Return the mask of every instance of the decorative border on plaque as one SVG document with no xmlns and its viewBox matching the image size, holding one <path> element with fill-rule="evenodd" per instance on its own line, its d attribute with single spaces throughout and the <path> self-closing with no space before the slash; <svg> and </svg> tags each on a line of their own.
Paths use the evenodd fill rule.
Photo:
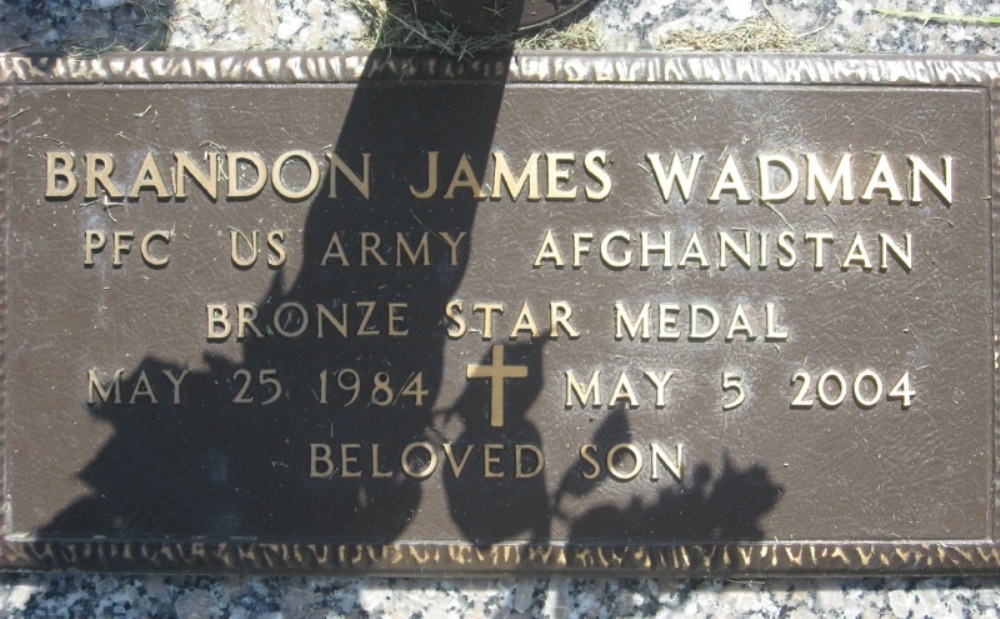
<svg viewBox="0 0 1000 619">
<path fill-rule="evenodd" d="M 734 576 L 820 572 L 825 574 L 994 573 L 1000 568 L 1000 547 L 989 543 L 859 544 L 813 543 L 638 545 L 527 545 L 507 544 L 490 546 L 415 544 L 366 545 L 208 542 L 41 542 L 29 543 L 0 542 L 0 561 L 8 568 L 83 568 L 102 571 L 211 572 L 221 570 L 248 573 L 328 572 L 369 574 L 444 575 L 504 571 L 582 573 L 602 572 L 650 576 Z"/>
<path fill-rule="evenodd" d="M 983 59 L 854 57 L 813 56 L 804 58 L 778 55 L 671 55 L 627 54 L 594 56 L 583 54 L 544 53 L 484 56 L 467 62 L 436 56 L 411 56 L 381 53 L 365 54 L 297 53 L 268 52 L 225 55 L 148 53 L 80 58 L 44 56 L 0 55 L 0 84 L 7 83 L 318 83 L 350 83 L 365 80 L 436 79 L 478 79 L 536 83 L 554 82 L 583 83 L 603 82 L 616 83 L 765 83 L 810 84 L 836 83 L 912 85 L 990 83 L 1000 79 L 1000 61 Z"/>
</svg>

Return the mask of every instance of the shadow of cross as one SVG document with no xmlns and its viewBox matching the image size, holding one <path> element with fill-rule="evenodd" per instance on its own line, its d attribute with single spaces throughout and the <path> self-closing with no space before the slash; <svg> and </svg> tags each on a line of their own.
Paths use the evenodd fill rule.
<svg viewBox="0 0 1000 619">
<path fill-rule="evenodd" d="M 523 365 L 505 365 L 504 354 L 504 345 L 498 344 L 492 346 L 492 361 L 490 365 L 471 364 L 467 366 L 467 379 L 482 378 L 491 379 L 491 392 L 490 423 L 491 427 L 502 427 L 504 422 L 504 380 L 510 378 L 527 378 L 529 374 L 528 367 Z"/>
<path fill-rule="evenodd" d="M 539 544 L 552 540 L 554 512 L 559 515 L 558 539 L 576 544 L 601 544 L 610 539 L 659 541 L 764 538 L 761 520 L 782 495 L 763 467 L 726 466 L 713 485 L 707 464 L 698 469 L 695 485 L 674 484 L 626 502 L 616 500 L 633 491 L 621 475 L 590 473 L 594 460 L 570 464 L 555 490 L 545 482 L 562 463 L 546 468 L 546 447 L 558 455 L 563 436 L 544 435 L 539 426 L 547 338 L 490 344 L 489 356 L 466 366 L 466 382 L 446 411 L 435 411 L 436 397 L 451 376 L 444 351 L 451 335 L 441 314 L 458 293 L 472 259 L 473 230 L 484 199 L 468 179 L 483 179 L 492 155 L 517 142 L 507 134 L 515 120 L 502 113 L 513 50 L 508 48 L 466 64 L 424 56 L 407 59 L 373 53 L 352 88 L 329 84 L 210 89 L 193 95 L 185 89 L 160 94 L 161 123 L 171 122 L 172 131 L 131 123 L 130 133 L 157 147 L 155 156 L 198 150 L 206 125 L 226 134 L 226 142 L 272 158 L 309 146 L 331 162 L 319 184 L 331 187 L 348 175 L 341 189 L 290 201 L 264 195 L 277 210 L 198 194 L 185 203 L 197 216 L 178 221 L 192 234 L 211 235 L 256 222 L 261 212 L 286 222 L 302 265 L 265 272 L 259 281 L 240 277 L 237 259 L 226 277 L 202 283 L 184 274 L 183 286 L 212 295 L 203 301 L 253 310 L 256 322 L 273 328 L 249 329 L 229 342 L 239 354 L 224 354 L 209 330 L 201 368 L 180 364 L 161 340 L 135 341 L 144 356 L 130 374 L 115 374 L 116 395 L 131 389 L 130 401 L 111 396 L 110 385 L 94 386 L 106 395 L 87 402 L 89 415 L 113 432 L 78 475 L 90 489 L 34 531 L 39 539 L 198 540 L 372 544 L 462 538 L 478 545 L 517 539 Z M 587 445 L 613 456 L 614 446 L 629 445 L 637 437 L 623 406 L 601 424 Z M 427 200 L 421 190 L 441 179 L 433 166 L 438 156 L 460 191 Z M 156 402 L 146 376 L 177 377 L 174 401 Z M 188 122 L 211 109 L 239 117 L 235 123 Z M 148 208 L 151 196 L 145 196 L 122 216 Z M 121 290 L 133 295 L 143 282 L 124 280 Z M 409 308 L 402 325 L 394 322 L 393 308 Z M 269 390 L 279 369 L 287 388 Z M 369 321 L 377 300 L 383 303 L 381 318 Z M 150 321 L 168 312 L 149 304 Z M 556 423 L 578 423 L 565 411 Z M 268 124 L 280 109 L 283 125 Z M 400 79 L 415 63 L 414 78 Z M 133 334 L 116 326 L 113 336 Z"/>
<path fill-rule="evenodd" d="M 326 187 L 341 179 L 340 192 L 321 191 L 297 204 L 281 202 L 269 192 L 264 199 L 282 204 L 283 211 L 198 195 L 187 202 L 205 218 L 189 224 L 192 233 L 254 226 L 263 212 L 287 229 L 289 253 L 302 257 L 300 267 L 275 267 L 262 290 L 237 274 L 212 282 L 208 302 L 255 308 L 259 329 L 232 336 L 238 354 L 222 354 L 218 342 L 205 342 L 203 368 L 182 367 L 157 343 L 137 343 L 146 352 L 136 368 L 122 373 L 121 390 L 133 390 L 142 377 L 187 371 L 180 404 L 97 400 L 87 408 L 94 419 L 110 425 L 114 433 L 78 475 L 91 490 L 41 526 L 38 535 L 50 538 L 102 535 L 109 537 L 304 538 L 381 544 L 394 542 L 429 508 L 422 477 L 406 474 L 416 464 L 403 458 L 407 445 L 425 442 L 433 424 L 432 407 L 443 382 L 446 334 L 440 311 L 457 292 L 468 266 L 473 227 L 480 201 L 472 191 L 460 190 L 452 198 L 418 199 L 412 189 L 427 180 L 429 153 L 440 153 L 442 169 L 454 169 L 464 161 L 477 179 L 485 174 L 513 51 L 504 49 L 463 64 L 423 55 L 407 59 L 379 52 L 368 57 L 360 80 L 349 89 L 337 84 L 214 90 L 184 99 L 177 95 L 172 112 L 160 111 L 160 121 L 178 123 L 168 151 L 196 151 L 204 123 L 182 125 L 203 108 L 235 110 L 245 122 L 213 128 L 229 143 L 270 158 L 297 148 L 323 149 L 356 173 L 358 184 L 342 182 L 343 169 L 334 165 L 318 183 Z M 306 328 L 307 313 L 282 311 L 290 307 L 326 308 L 344 328 L 328 326 L 325 336 L 284 337 L 282 333 L 319 333 Z M 241 392 L 240 376 L 273 376 L 276 371 L 282 380 L 282 393 Z M 376 315 L 369 324 L 365 311 L 377 305 L 386 321 L 390 305 L 407 309 L 394 337 Z M 261 131 L 272 111 L 280 109 L 284 126 Z M 318 466 L 313 454 L 329 448 L 336 466 Z M 402 68 L 413 64 L 418 77 L 401 80 Z M 375 254 L 365 243 L 375 237 L 386 241 Z M 482 79 L 452 79 L 463 71 L 479 73 Z M 351 399 L 351 375 L 362 397 Z M 468 239 L 456 250 L 446 239 Z M 401 237 L 409 246 L 390 243 Z"/>
</svg>

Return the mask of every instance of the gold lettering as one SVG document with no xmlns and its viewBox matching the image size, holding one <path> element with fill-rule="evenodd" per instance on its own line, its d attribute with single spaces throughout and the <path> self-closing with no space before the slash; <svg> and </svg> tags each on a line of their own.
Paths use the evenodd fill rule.
<svg viewBox="0 0 1000 619">
<path fill-rule="evenodd" d="M 716 184 L 708 199 L 711 202 L 720 202 L 722 192 L 731 192 L 736 194 L 737 201 L 741 203 L 749 202 L 751 198 L 738 168 L 732 156 L 728 155 L 726 160 L 720 173 Z"/>
<path fill-rule="evenodd" d="M 460 461 L 456 462 L 452 449 L 452 443 L 444 443 L 442 446 L 447 460 L 455 477 L 459 477 L 461 474 L 472 452 L 472 446 L 467 444 L 465 452 Z"/>
<path fill-rule="evenodd" d="M 409 187 L 411 194 L 418 199 L 426 199 L 432 196 L 437 191 L 438 175 L 438 167 L 439 151 L 430 151 L 428 154 L 428 177 L 427 188 L 420 192 L 411 185 Z"/>
<path fill-rule="evenodd" d="M 481 183 L 477 179 L 467 154 L 463 153 L 460 159 L 448 189 L 444 196 L 445 199 L 453 199 L 455 190 L 459 188 L 466 188 L 470 189 L 474 198 L 481 199 L 486 198 L 486 194 L 483 192 Z"/>
<path fill-rule="evenodd" d="M 258 230 L 252 231 L 249 237 L 241 231 L 236 229 L 230 229 L 230 240 L 231 260 L 236 267 L 243 268 L 248 268 L 255 264 L 258 254 Z M 249 245 L 250 249 L 249 257 L 245 258 L 241 258 L 238 246 L 238 239 L 241 238 Z"/>
<path fill-rule="evenodd" d="M 115 168 L 114 161 L 110 153 L 87 153 L 85 157 L 87 186 L 85 196 L 88 200 L 98 198 L 97 185 L 100 184 L 109 196 L 115 198 L 122 198 L 123 194 L 113 182 L 110 177 Z"/>
<path fill-rule="evenodd" d="M 760 182 L 760 199 L 767 201 L 778 201 L 787 200 L 797 191 L 799 183 L 799 171 L 796 163 L 786 156 L 778 155 L 760 154 L 758 158 L 758 162 Z M 779 189 L 773 185 L 772 170 L 781 169 L 787 177 L 786 185 Z"/>
<path fill-rule="evenodd" d="M 777 244 L 784 257 L 779 257 L 778 262 L 779 268 L 788 269 L 793 268 L 797 261 L 797 254 L 794 248 L 794 234 L 787 231 L 783 231 L 778 235 Z"/>
<path fill-rule="evenodd" d="M 286 260 L 286 253 L 283 247 L 284 237 L 284 231 L 280 230 L 271 230 L 267 236 L 267 242 L 268 248 L 274 255 L 269 255 L 267 261 L 268 266 L 275 267 L 283 265 Z"/>
<path fill-rule="evenodd" d="M 690 321 L 689 338 L 692 340 L 706 340 L 711 338 L 718 331 L 719 325 L 719 315 L 712 306 L 697 304 L 690 305 Z M 709 320 L 708 326 L 703 328 L 698 316 L 706 316 Z"/>
<path fill-rule="evenodd" d="M 227 305 L 217 304 L 207 304 L 206 307 L 208 324 L 206 337 L 209 341 L 218 340 L 224 340 L 228 338 L 232 331 L 232 325 L 228 319 L 229 311 Z"/>
<path fill-rule="evenodd" d="M 573 339 L 579 338 L 580 334 L 569 322 L 573 312 L 571 307 L 568 302 L 562 301 L 554 301 L 550 303 L 550 337 L 554 339 L 558 338 L 558 331 L 561 327 L 566 334 L 568 338 Z"/>
<path fill-rule="evenodd" d="M 379 454 L 380 448 L 380 444 L 372 444 L 371 447 L 372 473 L 372 478 L 389 478 L 393 475 L 391 471 L 382 471 L 380 468 L 380 459 Z"/>
<path fill-rule="evenodd" d="M 149 404 L 158 404 L 158 401 L 153 392 L 152 388 L 145 370 L 141 370 L 138 378 L 132 392 L 129 402 L 129 404 L 135 404 L 137 397 L 149 397 Z"/>
<path fill-rule="evenodd" d="M 89 386 L 88 389 L 88 404 L 96 404 L 99 396 L 101 402 L 106 403 L 113 397 L 114 403 L 119 404 L 122 402 L 121 395 L 121 380 L 125 370 L 121 369 L 115 371 L 110 383 L 106 386 L 97 374 L 96 370 L 92 369 L 88 371 Z"/>
<path fill-rule="evenodd" d="M 374 312 L 376 306 L 376 302 L 360 301 L 355 304 L 365 310 L 363 317 L 356 333 L 359 336 L 371 336 L 380 334 L 380 330 L 376 328 L 372 330 L 368 329 L 368 325 Z"/>
<path fill-rule="evenodd" d="M 580 447 L 580 457 L 592 466 L 593 471 L 581 473 L 583 477 L 588 480 L 592 480 L 596 478 L 600 475 L 601 469 L 599 463 L 594 457 L 597 451 L 597 446 L 593 444 L 586 444 Z"/>
<path fill-rule="evenodd" d="M 288 301 L 281 304 L 274 313 L 273 320 L 273 325 L 275 329 L 280 335 L 290 338 L 295 338 L 301 336 L 307 328 L 309 323 L 308 315 L 304 306 L 299 303 L 291 301 Z M 291 331 L 287 330 L 285 326 L 295 324 L 295 320 L 291 318 L 287 320 L 282 320 L 282 316 L 291 309 L 297 311 L 300 317 L 298 329 Z"/>
<path fill-rule="evenodd" d="M 500 471 L 494 470 L 493 465 L 500 464 L 500 457 L 492 454 L 494 450 L 503 451 L 503 445 L 499 444 L 484 444 L 484 478 L 503 478 L 505 475 L 505 471 L 501 470 Z"/>
<path fill-rule="evenodd" d="M 169 257 L 167 256 L 160 258 L 153 256 L 149 249 L 149 245 L 154 241 L 158 240 L 165 244 L 169 244 L 171 237 L 170 231 L 164 230 L 155 230 L 145 235 L 140 245 L 140 254 L 144 261 L 150 266 L 155 268 L 159 268 L 167 266 L 169 262 Z"/>
<path fill-rule="evenodd" d="M 726 341 L 732 341 L 738 333 L 744 335 L 747 341 L 754 341 L 756 337 L 750 324 L 749 319 L 742 304 L 737 304 L 728 330 L 725 337 Z"/>
<path fill-rule="evenodd" d="M 508 195 L 516 202 L 525 185 L 528 185 L 527 199 L 532 202 L 542 199 L 539 192 L 538 171 L 538 161 L 540 153 L 534 152 L 530 155 L 519 177 L 515 180 L 504 153 L 497 151 L 493 151 L 494 167 L 493 186 L 491 199 L 501 199 L 501 186 L 507 187 Z"/>
<path fill-rule="evenodd" d="M 560 169 L 560 164 L 572 164 L 577 160 L 573 152 L 557 152 L 553 153 L 546 153 L 547 171 L 547 185 L 546 200 L 574 200 L 577 196 L 577 187 L 564 189 L 559 185 L 569 181 L 571 173 L 571 168 Z"/>
<path fill-rule="evenodd" d="M 328 322 L 339 332 L 342 337 L 347 337 L 347 326 L 348 318 L 347 311 L 348 309 L 346 304 L 341 305 L 341 317 L 339 321 L 323 304 L 316 304 L 317 312 L 317 327 L 318 333 L 317 337 L 320 339 L 324 338 L 323 324 L 324 319 Z"/>
<path fill-rule="evenodd" d="M 331 459 L 332 451 L 328 444 L 314 443 L 310 445 L 310 478 L 327 478 L 333 475 L 335 471 L 335 467 Z M 321 463 L 325 467 L 322 471 L 319 466 Z"/>
<path fill-rule="evenodd" d="M 129 253 L 131 245 L 130 241 L 134 239 L 134 231 L 116 231 L 112 233 L 113 241 L 113 266 L 118 267 L 122 266 L 123 254 Z"/>
<path fill-rule="evenodd" d="M 670 371 L 666 371 L 661 375 L 657 375 L 650 371 L 645 371 L 644 375 L 654 386 L 656 390 L 656 395 L 655 406 L 662 409 L 665 405 L 665 389 L 668 382 L 672 377 L 674 372 Z"/>
<path fill-rule="evenodd" d="M 385 266 L 389 263 L 378 253 L 378 248 L 381 244 L 381 240 L 380 235 L 374 232 L 361 232 L 362 247 L 361 258 L 361 266 L 368 266 L 368 256 L 371 255 L 381 266 Z"/>
<path fill-rule="evenodd" d="M 484 311 L 484 321 L 483 326 L 482 339 L 487 340 L 493 338 L 493 313 L 497 312 L 502 314 L 504 308 L 503 304 L 493 303 L 475 303 L 473 306 L 473 313 L 480 311 Z"/>
<path fill-rule="evenodd" d="M 593 241 L 594 235 L 590 233 L 573 233 L 573 255 L 574 253 L 573 266 L 574 269 L 580 268 L 582 264 L 582 255 L 589 255 L 590 251 L 589 243 Z M 587 246 L 583 244 L 587 242 Z"/>
<path fill-rule="evenodd" d="M 405 320 L 405 316 L 397 314 L 397 310 L 404 310 L 408 309 L 408 303 L 402 302 L 388 302 L 388 335 L 391 337 L 403 337 L 409 334 L 409 329 L 398 329 L 396 324 Z"/>
<path fill-rule="evenodd" d="M 672 267 L 671 246 L 671 233 L 664 231 L 661 233 L 662 243 L 658 244 L 650 242 L 650 233 L 644 230 L 640 234 L 640 243 L 641 255 L 640 268 L 647 269 L 651 267 L 650 254 L 654 252 L 662 254 L 663 258 L 662 263 L 662 268 L 666 269 Z"/>
<path fill-rule="evenodd" d="M 680 312 L 680 305 L 672 303 L 659 303 L 659 316 L 658 339 L 665 340 L 678 340 L 680 337 L 680 331 L 676 329 L 678 317 Z"/>
<path fill-rule="evenodd" d="M 599 150 L 587 152 L 584 159 L 584 167 L 587 174 L 592 178 L 599 183 L 599 189 L 594 189 L 590 187 L 586 188 L 585 193 L 588 200 L 593 201 L 603 201 L 611 192 L 612 181 L 610 176 L 604 168 L 608 163 L 607 151 Z"/>
<path fill-rule="evenodd" d="M 867 271 L 873 269 L 872 264 L 865 247 L 860 233 L 856 233 L 847 255 L 842 262 L 841 266 L 843 270 L 847 270 L 852 264 L 860 265 L 862 269 Z"/>
<path fill-rule="evenodd" d="M 449 232 L 442 231 L 441 236 L 449 246 L 450 250 L 450 266 L 458 266 L 458 246 L 467 234 L 465 231 L 459 233 L 457 237 L 453 238 Z"/>
<path fill-rule="evenodd" d="M 677 265 L 682 268 L 686 267 L 689 261 L 696 261 L 699 268 L 709 268 L 708 260 L 703 248 L 697 232 L 693 232 L 690 237 L 684 249 L 681 257 Z"/>
<path fill-rule="evenodd" d="M 535 477 L 543 471 L 545 459 L 541 450 L 536 446 L 529 444 L 519 444 L 515 446 L 515 478 L 523 479 L 527 479 Z M 535 455 L 537 461 L 536 466 L 532 471 L 524 471 L 523 453 L 530 451 Z"/>
<path fill-rule="evenodd" d="M 428 233 L 424 232 L 416 249 L 411 248 L 402 232 L 397 232 L 396 236 L 397 240 L 396 247 L 396 266 L 401 266 L 404 253 L 408 256 L 411 265 L 416 266 L 418 262 L 418 253 L 421 257 L 419 263 L 423 266 L 429 266 L 430 262 L 428 246 Z"/>
<path fill-rule="evenodd" d="M 605 265 L 612 269 L 622 269 L 626 268 L 631 264 L 632 258 L 632 251 L 628 249 L 622 251 L 620 259 L 611 255 L 610 248 L 611 243 L 616 240 L 621 240 L 624 245 L 628 246 L 632 238 L 629 234 L 621 230 L 617 230 L 610 233 L 603 238 L 600 247 L 600 256 Z"/>
<path fill-rule="evenodd" d="M 361 477 L 362 473 L 361 469 L 351 470 L 351 465 L 359 463 L 357 455 L 349 452 L 354 451 L 360 451 L 362 445 L 356 444 L 341 444 L 341 476 L 345 478 L 356 478 Z"/>
<path fill-rule="evenodd" d="M 691 155 L 691 162 L 686 172 L 681 166 L 681 160 L 677 153 L 674 153 L 669 170 L 665 174 L 659 153 L 647 153 L 646 157 L 651 165 L 664 202 L 668 202 L 674 186 L 676 185 L 680 192 L 682 198 L 686 203 L 689 199 L 695 177 L 703 154 L 698 153 Z"/>
<path fill-rule="evenodd" d="M 274 162 L 271 171 L 271 182 L 276 192 L 287 199 L 295 201 L 304 199 L 314 192 L 320 181 L 318 164 L 313 156 L 305 150 L 293 150 L 282 153 Z M 309 172 L 309 180 L 303 188 L 297 191 L 290 189 L 285 184 L 282 175 L 285 166 L 293 159 L 299 159 L 305 163 Z"/>
<path fill-rule="evenodd" d="M 447 330 L 449 338 L 457 339 L 463 336 L 467 331 L 467 325 L 461 315 L 463 307 L 463 301 L 452 301 L 447 304 L 445 310 L 446 316 L 454 325 Z"/>
<path fill-rule="evenodd" d="M 777 324 L 776 307 L 776 303 L 765 303 L 765 309 L 766 327 L 765 338 L 768 340 L 786 340 L 789 335 L 787 329 Z"/>
<path fill-rule="evenodd" d="M 803 236 L 806 242 L 812 242 L 815 244 L 814 255 L 814 268 L 818 270 L 825 268 L 824 255 L 824 243 L 831 242 L 834 240 L 834 235 L 826 232 L 808 232 Z"/>
<path fill-rule="evenodd" d="M 551 230 L 548 230 L 543 240 L 535 259 L 532 264 L 535 268 L 540 267 L 543 261 L 552 261 L 554 266 L 561 267 L 566 266 L 560 254 Z"/>
<path fill-rule="evenodd" d="M 328 247 L 321 261 L 320 265 L 325 267 L 329 259 L 338 259 L 341 266 L 350 266 L 350 264 L 340 239 L 339 237 L 339 233 L 334 232 L 328 245 Z"/>
<path fill-rule="evenodd" d="M 93 255 L 103 250 L 107 240 L 106 234 L 99 230 L 89 229 L 85 231 L 85 255 L 84 266 L 93 266 L 94 262 Z"/>
<path fill-rule="evenodd" d="M 875 191 L 883 191 L 888 193 L 889 202 L 896 203 L 903 201 L 903 196 L 885 154 L 881 154 L 867 186 L 861 197 L 862 201 L 869 201 L 873 200 L 873 195 Z"/>
<path fill-rule="evenodd" d="M 908 157 L 912 167 L 911 184 L 911 199 L 914 204 L 922 203 L 921 180 L 926 182 L 949 207 L 952 203 L 952 156 L 942 156 L 943 173 L 941 177 L 934 174 L 923 160 L 919 157 L 912 155 Z"/>
<path fill-rule="evenodd" d="M 896 243 L 888 234 L 880 233 L 879 236 L 881 251 L 880 269 L 884 271 L 888 269 L 888 262 L 887 264 L 888 253 L 892 253 L 896 261 L 908 272 L 912 269 L 912 234 L 905 234 L 905 250 Z"/>
<path fill-rule="evenodd" d="M 333 153 L 327 153 L 326 155 L 330 162 L 332 167 L 329 197 L 334 198 L 338 198 L 337 189 L 337 176 L 338 172 L 344 176 L 358 191 L 367 200 L 370 195 L 370 153 L 362 153 L 362 176 L 360 177 L 352 170 L 345 163 L 339 156 Z"/>
<path fill-rule="evenodd" d="M 638 407 L 639 403 L 630 380 L 626 372 L 621 371 L 614 386 L 612 396 L 608 403 L 608 407 L 614 407 L 619 400 L 626 400 L 626 405 L 630 408 L 634 408 Z"/>
<path fill-rule="evenodd" d="M 250 198 L 259 194 L 263 189 L 266 183 L 266 165 L 261 156 L 252 152 L 232 152 L 227 154 L 227 173 L 228 183 L 227 194 L 229 198 Z M 240 171 L 246 169 L 247 164 L 254 170 L 256 177 L 252 185 L 246 188 L 239 188 Z M 246 164 L 241 167 L 241 163 Z"/>
<path fill-rule="evenodd" d="M 214 153 L 205 153 L 205 157 L 209 164 L 207 173 L 198 168 L 190 156 L 182 152 L 175 152 L 176 170 L 174 179 L 175 193 L 176 197 L 182 199 L 187 197 L 186 184 L 186 176 L 190 176 L 195 183 L 202 188 L 211 199 L 217 199 L 218 193 L 218 155 Z"/>
<path fill-rule="evenodd" d="M 825 174 L 815 154 L 807 152 L 806 156 L 807 166 L 807 178 L 806 201 L 811 203 L 818 199 L 817 187 L 827 203 L 834 202 L 836 187 L 840 184 L 841 200 L 845 202 L 850 202 L 854 200 L 851 162 L 853 156 L 847 153 L 843 154 L 832 179 Z"/>
<path fill-rule="evenodd" d="M 70 197 L 76 191 L 78 184 L 77 177 L 73 170 L 75 163 L 75 158 L 70 152 L 47 152 L 47 180 L 45 198 Z M 62 187 L 58 186 L 61 179 Z"/>
<path fill-rule="evenodd" d="M 163 374 L 169 379 L 173 387 L 173 396 L 172 403 L 176 405 L 181 403 L 180 391 L 182 382 L 186 376 L 190 373 L 190 370 L 183 370 L 179 376 L 175 376 L 172 370 L 162 370 Z"/>
<path fill-rule="evenodd" d="M 749 231 L 743 231 L 743 247 L 741 248 L 729 234 L 720 230 L 719 235 L 720 246 L 719 250 L 720 256 L 719 269 L 724 271 L 728 266 L 726 258 L 727 253 L 727 249 L 747 268 L 751 268 L 750 245 L 750 235 Z"/>
<path fill-rule="evenodd" d="M 510 334 L 510 339 L 517 339 L 518 335 L 523 331 L 527 331 L 532 338 L 537 338 L 540 334 L 535 320 L 531 312 L 529 305 L 526 301 L 522 307 L 514 326 Z"/>
<path fill-rule="evenodd" d="M 635 478 L 640 472 L 643 462 L 643 458 L 639 449 L 634 445 L 630 443 L 622 443 L 614 446 L 608 451 L 606 458 L 606 466 L 610 474 L 615 478 L 622 481 L 628 481 Z M 624 471 L 618 468 L 619 463 L 616 457 L 621 451 L 627 451 L 632 455 L 633 461 L 633 465 L 632 469 Z"/>
<path fill-rule="evenodd" d="M 663 464 L 675 479 L 679 482 L 682 480 L 683 452 L 683 444 L 677 443 L 675 448 L 676 454 L 673 462 L 669 459 L 662 446 L 654 442 L 650 444 L 652 465 L 651 479 L 657 482 L 660 478 L 658 464 Z"/>
<path fill-rule="evenodd" d="M 650 303 L 645 303 L 639 311 L 640 315 L 633 320 L 624 304 L 619 302 L 614 305 L 615 321 L 615 339 L 620 340 L 624 339 L 626 332 L 630 340 L 635 340 L 637 336 L 642 340 L 648 340 L 650 336 L 649 311 L 650 307 Z"/>
<path fill-rule="evenodd" d="M 411 477 L 419 479 L 424 479 L 430 476 L 435 470 L 437 466 L 437 456 L 436 452 L 431 444 L 426 442 L 410 443 L 404 449 L 401 456 L 401 463 L 404 473 Z M 419 448 L 422 449 L 427 453 L 427 466 L 422 470 L 417 470 L 412 467 L 410 463 L 410 456 L 414 450 Z"/>
<path fill-rule="evenodd" d="M 236 335 L 237 339 L 244 339 L 245 335 L 245 328 L 249 327 L 252 332 L 258 337 L 263 337 L 263 335 L 254 322 L 258 316 L 258 310 L 256 304 L 250 303 L 241 303 L 237 305 L 237 326 Z"/>
<path fill-rule="evenodd" d="M 565 406 L 568 408 L 573 406 L 573 396 L 575 396 L 581 408 L 585 408 L 592 401 L 591 405 L 595 408 L 601 407 L 601 396 L 600 381 L 601 371 L 597 370 L 593 372 L 585 390 L 583 386 L 577 379 L 573 370 L 565 370 L 566 386 L 566 393 Z"/>
</svg>

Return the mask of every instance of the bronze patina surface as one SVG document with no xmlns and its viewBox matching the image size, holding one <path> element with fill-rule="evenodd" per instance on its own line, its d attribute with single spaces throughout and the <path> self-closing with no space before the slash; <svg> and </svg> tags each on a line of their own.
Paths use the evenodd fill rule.
<svg viewBox="0 0 1000 619">
<path fill-rule="evenodd" d="M 3 232 L 2 287 L 3 566 L 146 571 L 323 571 L 419 574 L 510 570 L 677 575 L 999 572 L 995 492 L 995 253 L 996 61 L 909 58 L 523 55 L 460 63 L 437 58 L 261 53 L 232 55 L 157 54 L 83 59 L 0 56 L 0 198 Z"/>
</svg>

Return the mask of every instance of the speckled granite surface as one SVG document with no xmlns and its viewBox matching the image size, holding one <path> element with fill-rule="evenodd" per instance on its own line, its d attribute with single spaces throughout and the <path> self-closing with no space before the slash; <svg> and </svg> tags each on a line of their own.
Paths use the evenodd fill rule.
<svg viewBox="0 0 1000 619">
<path fill-rule="evenodd" d="M 196 577 L 53 573 L 0 575 L 0 615 L 39 617 L 284 617 L 375 616 L 398 617 L 616 616 L 963 617 L 996 616 L 1000 610 L 1000 579 L 876 579 L 776 580 L 753 582 L 502 578 L 469 580 Z M 349 50 L 358 48 L 359 17 L 341 0 L 6 0 L 0 7 L 0 51 L 99 51 L 107 48 L 200 50 L 307 49 Z M 928 54 L 996 54 L 1000 26 L 931 23 L 881 17 L 872 11 L 876 7 L 1000 17 L 1000 1 L 964 0 L 774 0 L 769 6 L 795 33 L 809 33 L 811 44 L 835 52 L 882 52 Z M 760 12 L 758 0 L 602 0 L 584 10 L 605 34 L 605 49 L 613 51 L 656 48 L 671 30 L 694 28 L 708 32 L 727 28 Z"/>
<path fill-rule="evenodd" d="M 348 0 L 60 0 L 7 0 L 0 7 L 0 49 L 7 51 L 137 49 L 211 50 L 307 49 L 350 50 L 358 48 L 356 37 L 361 26 L 358 14 L 350 8 Z M 873 10 L 877 7 L 973 16 L 1000 16 L 1000 2 L 977 0 L 774 0 L 767 5 L 793 32 L 809 35 L 819 46 L 834 52 L 886 52 L 932 54 L 996 54 L 1000 27 L 964 23 L 943 23 L 880 16 Z M 724 29 L 763 11 L 759 0 L 597 0 L 584 7 L 576 17 L 591 16 L 605 34 L 605 49 L 612 51 L 654 49 L 671 30 L 696 28 L 708 32 Z"/>
<path fill-rule="evenodd" d="M 749 617 L 994 617 L 999 599 L 995 582 L 968 579 L 888 580 L 808 580 L 749 583 L 699 581 L 528 579 L 448 580 L 438 582 L 412 579 L 240 578 L 111 576 L 49 573 L 5 577 L 0 598 L 4 611 L 29 617 L 201 617 L 264 618 L 349 616 L 360 617 L 514 617 L 533 616 L 566 617 L 688 616 Z"/>
</svg>

